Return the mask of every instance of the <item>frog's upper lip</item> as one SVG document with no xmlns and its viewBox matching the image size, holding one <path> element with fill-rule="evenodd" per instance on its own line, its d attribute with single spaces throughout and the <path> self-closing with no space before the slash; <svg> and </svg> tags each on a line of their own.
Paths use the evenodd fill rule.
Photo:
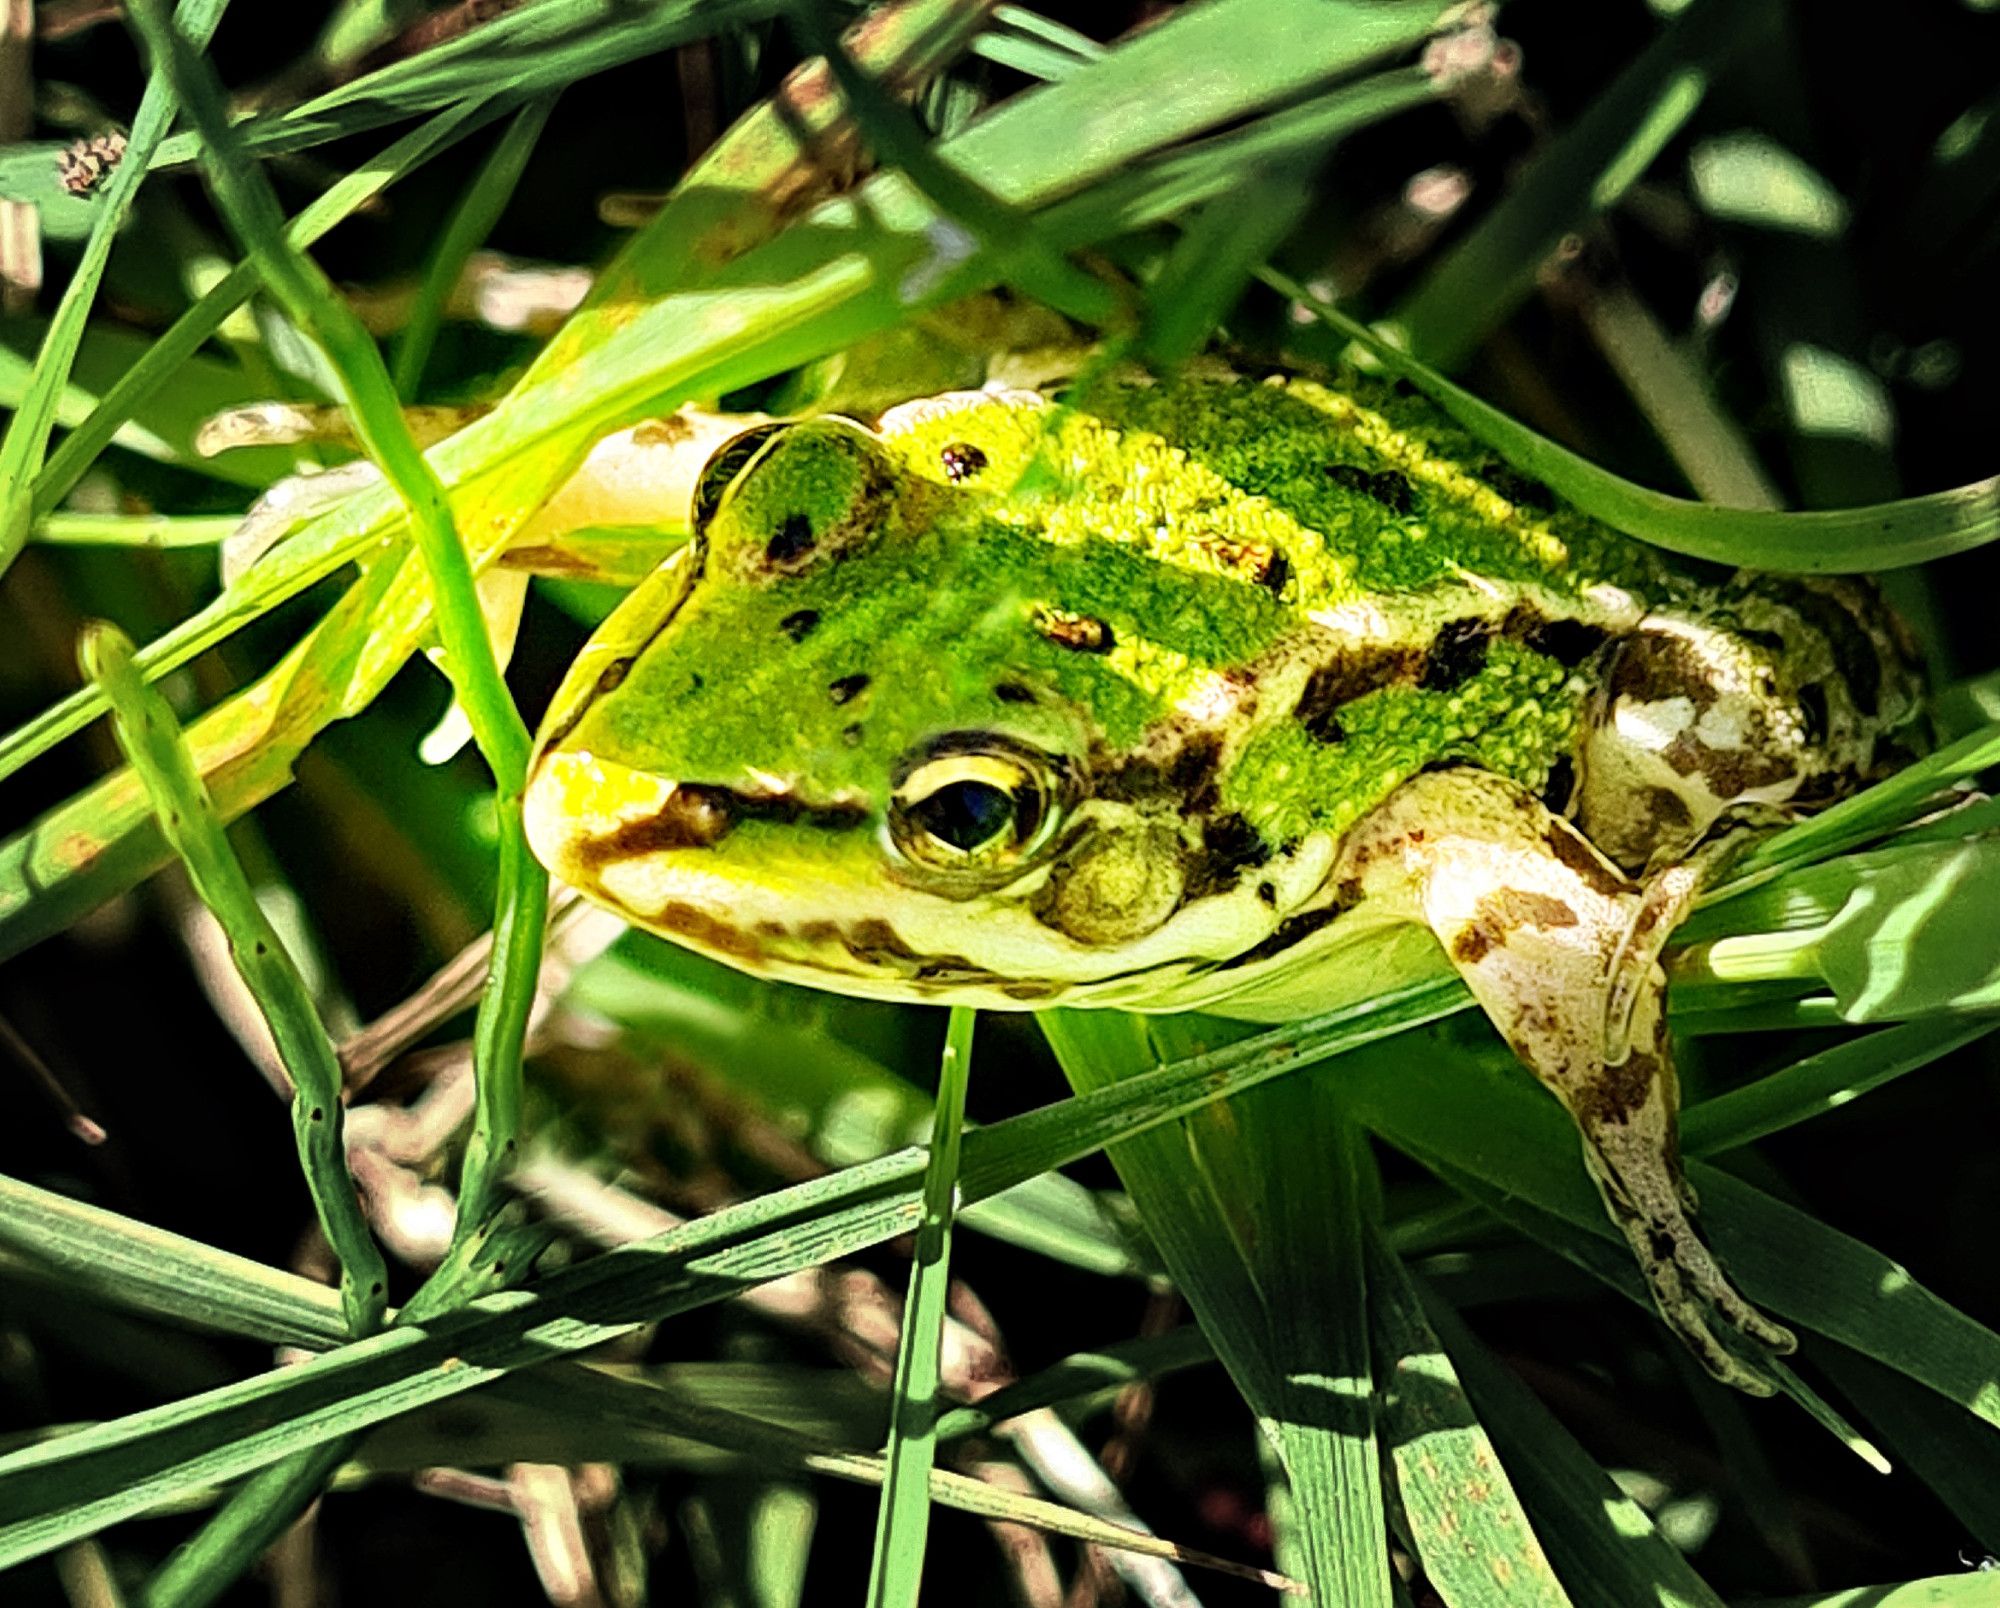
<svg viewBox="0 0 2000 1608">
<path fill-rule="evenodd" d="M 810 801 L 786 789 L 745 790 L 721 784 L 646 778 L 643 793 L 630 790 L 630 773 L 586 755 L 546 755 L 529 790 L 530 839 L 548 838 L 536 847 L 552 867 L 567 876 L 596 873 L 613 864 L 657 854 L 713 848 L 745 821 L 766 821 L 839 832 L 867 825 L 868 807 L 854 800 Z M 547 819 L 570 823 L 553 833 L 546 830 Z M 545 787 L 560 795 L 568 785 L 568 797 L 541 797 Z M 558 769 L 568 772 L 566 783 L 549 773 Z"/>
</svg>

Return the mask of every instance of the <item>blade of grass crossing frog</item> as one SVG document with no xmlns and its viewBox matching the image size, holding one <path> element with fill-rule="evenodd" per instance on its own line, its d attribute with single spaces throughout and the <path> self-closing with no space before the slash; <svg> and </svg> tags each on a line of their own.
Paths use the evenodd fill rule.
<svg viewBox="0 0 2000 1608">
<path fill-rule="evenodd" d="M 82 651 L 86 671 L 104 685 L 117 713 L 116 732 L 198 894 L 224 929 L 234 964 L 262 1013 L 294 1087 L 292 1117 L 300 1159 L 322 1228 L 340 1263 L 342 1304 L 351 1335 L 365 1335 L 379 1326 L 387 1304 L 386 1270 L 362 1212 L 345 1160 L 339 1061 L 304 982 L 258 903 L 195 769 L 177 725 L 163 698 L 143 686 L 132 664 L 132 645 L 113 628 L 100 626 L 86 635 Z"/>
<path fill-rule="evenodd" d="M 1900 568 L 1976 547 L 2000 535 L 2000 475 L 1936 493 L 1858 508 L 1800 511 L 1728 508 L 1668 495 L 1633 483 L 1540 435 L 1398 349 L 1288 276 L 1266 267 L 1258 276 L 1341 337 L 1338 342 L 1295 340 L 1302 354 L 1339 365 L 1350 342 L 1359 345 L 1388 372 L 1415 385 L 1516 468 L 1546 483 L 1585 513 L 1655 545 L 1695 558 L 1791 573 L 1851 573 Z"/>
<path fill-rule="evenodd" d="M 127 139 L 125 155 L 105 186 L 90 233 L 43 340 L 29 385 L 0 441 L 0 575 L 7 569 L 27 539 L 31 521 L 29 486 L 39 470 L 96 292 L 120 225 L 129 214 L 151 157 L 173 121 L 177 108 L 171 85 L 157 76 L 146 87 Z M 172 23 L 197 49 L 204 47 L 219 21 L 227 0 L 183 0 Z"/>
<path fill-rule="evenodd" d="M 1397 305 L 1385 321 L 1411 353 L 1444 370 L 1456 369 L 1532 290 L 1536 277 L 1565 237 L 1617 202 L 1699 107 L 1711 80 L 1769 29 L 1772 8 L 1767 0 L 1706 0 L 1685 9 L 1565 131 L 1540 151 L 1496 202 Z"/>
<path fill-rule="evenodd" d="M 1723 1608 L 1723 1604 L 1676 1547 L 1661 1536 L 1638 1505 L 1625 1495 L 1524 1384 L 1486 1349 L 1449 1305 L 1418 1286 L 1424 1309 L 1462 1383 L 1479 1421 L 1487 1427 L 1511 1487 L 1518 1492 L 1559 1576 L 1583 1603 L 1658 1604 L 1660 1608 Z"/>
<path fill-rule="evenodd" d="M 1426 1578 L 1451 1608 L 1566 1608 L 1570 1605 L 1447 1354 L 1429 1322 L 1411 1277 L 1372 1224 L 1366 1234 L 1370 1318 L 1380 1384 L 1383 1434 L 1400 1504 Z"/>
<path fill-rule="evenodd" d="M 408 403 L 416 400 L 422 375 L 442 324 L 445 302 L 471 254 L 487 237 L 511 198 L 554 105 L 553 95 L 529 102 L 515 116 L 471 182 L 437 240 L 422 273 L 416 297 L 395 345 L 392 378 L 397 395 Z"/>
<path fill-rule="evenodd" d="M 1297 1077 L 1205 1109 L 1183 1122 L 1113 1146 L 1110 1153 L 1173 1277 L 1278 1450 L 1286 1469 L 1310 1581 L 1320 1601 L 1359 1605 L 1391 1601 L 1368 1337 L 1368 1306 L 1360 1234 L 1371 1164 L 1359 1135 L 1312 1080 Z M 1040 1018 L 1068 1077 L 1081 1091 L 1105 1087 L 1159 1062 L 1210 1050 L 1244 1029 L 1193 1018 L 1114 1018 L 1108 1013 L 1058 1012 Z"/>
<path fill-rule="evenodd" d="M 550 1276 L 534 1288 L 490 1296 L 421 1328 L 397 1327 L 310 1361 L 0 1457 L 0 1569 L 91 1533 L 185 1491 L 240 1477 L 279 1459 L 566 1353 L 573 1353 L 804 1267 L 816 1266 L 914 1230 L 921 1217 L 922 1153 L 907 1151 L 746 1202 Z M 1458 1002 L 1433 988 L 1412 991 L 1391 1009 L 1336 1013 L 1300 1029 L 1266 1034 L 965 1135 L 961 1199 L 981 1200 L 1111 1143 L 1133 1137 L 1339 1049 L 1375 1038 Z"/>
<path fill-rule="evenodd" d="M 419 574 L 389 574 L 385 568 L 361 584 L 314 633 L 312 657 L 295 650 L 277 672 L 195 729 L 196 749 L 224 815 L 232 815 L 283 786 L 292 760 L 324 720 L 357 711 L 407 658 L 426 623 L 430 599 Z M 115 779 L 59 810 L 0 851 L 0 924 L 9 945 L 32 943 L 156 864 L 157 844 L 126 837 L 137 821 L 128 789 Z M 512 440 L 500 417 L 482 420 L 437 450 L 440 466 L 457 487 L 457 511 L 477 564 L 488 560 L 515 526 L 567 469 L 564 460 L 548 458 L 550 419 L 530 406 L 531 425 Z M 395 497 L 385 487 L 363 491 L 288 542 L 285 581 L 296 583 L 330 571 L 360 551 L 395 515 Z M 717 391 L 758 378 L 785 364 L 782 357 L 762 361 L 744 335 L 757 325 L 758 302 L 724 295 L 695 345 L 732 354 L 739 362 L 710 376 Z M 858 281 L 837 265 L 829 277 L 777 291 L 774 299 L 809 321 L 838 307 Z M 210 772 L 203 739 L 213 734 L 217 762 L 240 761 L 251 775 L 240 790 Z M 258 753 L 255 732 L 271 719 L 275 704 L 290 738 L 278 752 Z M 577 457 L 603 427 L 571 414 L 564 431 Z M 300 689 L 313 701 L 303 708 L 288 707 L 284 699 Z M 332 672 L 323 680 L 309 673 L 314 658 Z M 330 686 L 340 697 L 320 696 Z"/>
<path fill-rule="evenodd" d="M 935 1462 L 936 1428 L 941 1405 L 940 1354 L 949 1288 L 951 1243 L 957 1204 L 961 1137 L 976 1011 L 960 1006 L 950 1011 L 923 1190 L 923 1210 L 904 1310 L 892 1394 L 882 1494 L 879 1505 L 866 1601 L 874 1608 L 915 1608 L 920 1593 L 929 1521 L 929 1478 Z"/>
<path fill-rule="evenodd" d="M 2000 1423 L 2000 1337 L 1916 1282 L 1909 1272 L 1880 1253 L 1714 1166 L 1691 1160 L 1688 1175 L 1703 1203 L 1702 1221 L 1710 1243 L 1751 1300 L 1801 1327 L 1833 1337 L 1913 1378 L 1990 1424 Z M 1609 1244 L 1616 1235 L 1585 1175 L 1564 1113 L 1504 1060 L 1496 1043 L 1487 1051 L 1491 1067 L 1472 1065 L 1462 1044 L 1451 1054 L 1377 1053 L 1349 1056 L 1341 1068 L 1341 1089 L 1361 1121 L 1398 1149 L 1449 1177 L 1458 1174 L 1493 1192 L 1486 1204 L 1505 1215 L 1514 1202 Z M 1627 1293 L 1628 1259 L 1601 1262 L 1585 1253 L 1582 1263 Z M 1577 1248 L 1565 1239 L 1553 1247 L 1574 1256 Z"/>
</svg>

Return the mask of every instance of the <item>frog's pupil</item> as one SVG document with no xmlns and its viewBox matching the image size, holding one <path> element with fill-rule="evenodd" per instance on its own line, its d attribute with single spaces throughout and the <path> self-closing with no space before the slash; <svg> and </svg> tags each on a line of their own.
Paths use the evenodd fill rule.
<svg viewBox="0 0 2000 1608">
<path fill-rule="evenodd" d="M 918 826 L 936 840 L 960 852 L 971 853 L 1011 830 L 1015 811 L 1013 795 L 998 786 L 974 780 L 959 780 L 944 785 L 911 806 L 910 814 Z"/>
</svg>

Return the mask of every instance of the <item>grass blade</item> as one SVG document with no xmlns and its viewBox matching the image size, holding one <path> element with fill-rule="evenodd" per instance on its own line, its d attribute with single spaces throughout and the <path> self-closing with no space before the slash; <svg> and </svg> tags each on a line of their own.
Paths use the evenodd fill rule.
<svg viewBox="0 0 2000 1608">
<path fill-rule="evenodd" d="M 976 1012 L 966 1007 L 953 1007 L 941 1064 L 935 1120 L 923 1185 L 923 1209 L 900 1338 L 885 1459 L 886 1474 L 879 1508 L 867 1600 L 875 1608 L 915 1608 L 920 1590 L 929 1519 L 929 1484 L 934 1461 L 941 1390 L 939 1357 L 950 1282 L 950 1252 L 957 1201 L 961 1134 Z"/>
<path fill-rule="evenodd" d="M 301 1164 L 324 1233 L 339 1260 L 341 1300 L 350 1335 L 365 1335 L 379 1326 L 387 1304 L 387 1274 L 347 1170 L 340 1074 L 337 1056 L 301 976 L 260 906 L 197 774 L 172 713 L 161 696 L 143 685 L 132 663 L 132 645 L 114 627 L 100 626 L 86 636 L 81 650 L 86 671 L 103 686 L 116 711 L 118 743 L 146 786 L 167 835 L 200 896 L 224 929 L 236 969 L 260 1007 L 294 1087 L 291 1116 Z"/>
</svg>

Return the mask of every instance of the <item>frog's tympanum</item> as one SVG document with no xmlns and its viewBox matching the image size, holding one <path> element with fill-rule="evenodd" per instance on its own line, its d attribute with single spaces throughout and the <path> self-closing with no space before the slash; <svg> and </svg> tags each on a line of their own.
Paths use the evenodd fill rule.
<svg viewBox="0 0 2000 1608">
<path fill-rule="evenodd" d="M 582 653 L 542 730 L 526 807 L 532 843 L 554 873 L 636 924 L 747 970 L 861 995 L 1002 1009 L 1097 1006 L 1280 1020 L 1319 1012 L 1433 964 L 1453 966 L 1522 1061 L 1575 1117 L 1591 1172 L 1640 1261 L 1661 1313 L 1720 1378 L 1767 1391 L 1759 1356 L 1794 1342 L 1733 1289 L 1696 1233 L 1679 1165 L 1660 953 L 1719 834 L 1832 801 L 1902 761 L 1920 695 L 1897 630 L 1862 583 L 1700 574 L 1559 504 L 1413 397 L 1285 379 L 1102 380 L 1077 404 L 1012 390 L 948 394 L 893 408 L 872 430 L 835 417 L 760 424 L 714 453 L 693 497 L 694 541 L 629 598 Z"/>
</svg>

